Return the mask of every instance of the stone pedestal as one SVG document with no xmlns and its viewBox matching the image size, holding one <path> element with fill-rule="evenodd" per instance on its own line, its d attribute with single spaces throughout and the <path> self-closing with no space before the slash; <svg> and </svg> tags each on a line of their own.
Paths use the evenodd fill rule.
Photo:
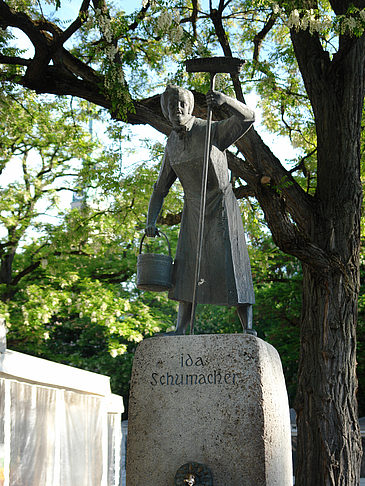
<svg viewBox="0 0 365 486">
<path fill-rule="evenodd" d="M 180 466 L 188 462 L 195 462 L 207 465 L 212 470 L 214 486 L 292 486 L 291 440 L 289 410 L 286 389 L 279 355 L 272 346 L 254 336 L 234 334 L 226 335 L 171 336 L 153 338 L 143 341 L 138 347 L 134 359 L 129 408 L 127 456 L 127 486 L 173 486 L 176 472 Z"/>
</svg>

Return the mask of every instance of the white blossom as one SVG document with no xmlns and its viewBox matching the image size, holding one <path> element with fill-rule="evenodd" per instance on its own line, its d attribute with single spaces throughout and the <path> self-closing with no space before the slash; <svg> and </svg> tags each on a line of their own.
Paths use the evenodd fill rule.
<svg viewBox="0 0 365 486">
<path fill-rule="evenodd" d="M 328 30 L 332 25 L 332 21 L 329 15 L 324 15 L 321 21 L 321 30 Z"/>
<path fill-rule="evenodd" d="M 306 15 L 301 21 L 300 28 L 304 30 L 306 30 L 308 28 L 309 22 L 309 17 Z"/>
<path fill-rule="evenodd" d="M 345 18 L 342 25 L 343 31 L 344 31 L 348 30 L 351 34 L 357 26 L 357 24 L 356 20 L 352 17 L 348 17 L 346 18 Z"/>
<path fill-rule="evenodd" d="M 118 51 L 118 47 L 112 44 L 109 44 L 109 45 L 105 47 L 105 52 L 107 57 L 110 61 L 114 61 L 115 60 L 115 56 Z"/>
<path fill-rule="evenodd" d="M 288 15 L 287 25 L 290 29 L 294 28 L 298 31 L 299 29 L 304 30 L 308 29 L 311 34 L 318 32 L 324 32 L 333 27 L 333 19 L 327 14 L 320 15 L 313 9 L 299 12 L 296 8 Z M 350 14 L 348 17 L 340 16 L 341 22 L 341 29 L 342 33 L 353 34 L 355 30 L 363 30 L 363 24 L 365 21 L 365 9 L 357 11 L 356 16 Z"/>
<path fill-rule="evenodd" d="M 301 20 L 300 27 L 303 31 L 309 28 L 311 35 L 317 28 L 317 22 L 313 9 L 310 10 L 305 12 L 305 14 Z"/>
<path fill-rule="evenodd" d="M 203 43 L 199 40 L 198 39 L 197 50 L 198 55 L 203 56 L 205 55 L 205 47 Z"/>
<path fill-rule="evenodd" d="M 95 9 L 95 13 L 97 20 L 98 25 L 101 32 L 108 43 L 111 43 L 113 39 L 113 34 L 110 20 L 107 15 L 104 14 L 99 8 Z"/>
<path fill-rule="evenodd" d="M 158 30 L 163 31 L 167 31 L 170 26 L 172 22 L 173 18 L 172 17 L 172 13 L 168 11 L 162 11 L 160 15 L 157 20 L 157 26 Z"/>
<path fill-rule="evenodd" d="M 193 48 L 192 42 L 189 40 L 187 40 L 184 47 L 186 55 L 191 55 Z"/>
<path fill-rule="evenodd" d="M 173 11 L 173 18 L 177 25 L 178 24 L 179 24 L 181 19 L 179 10 L 175 9 Z"/>
<path fill-rule="evenodd" d="M 113 69 L 109 70 L 109 71 L 105 77 L 104 85 L 108 91 L 113 91 L 117 97 L 124 95 L 124 90 L 125 80 L 123 71 L 121 67 L 117 65 L 113 65 Z"/>
<path fill-rule="evenodd" d="M 302 15 L 296 8 L 290 14 L 287 21 L 287 25 L 290 29 L 294 28 L 298 31 L 299 29 L 304 30 L 309 29 L 310 33 L 321 32 L 325 31 L 332 27 L 333 23 L 332 18 L 328 15 L 318 15 L 313 9 L 305 11 L 302 11 Z"/>
<path fill-rule="evenodd" d="M 315 32 L 319 32 L 321 29 L 321 21 L 317 19 L 313 18 L 310 18 L 309 23 L 309 29 L 311 34 L 313 34 Z"/>
<path fill-rule="evenodd" d="M 172 42 L 180 42 L 182 39 L 184 35 L 183 27 L 179 26 L 177 28 L 172 30 L 170 33 L 170 37 Z"/>
<path fill-rule="evenodd" d="M 111 43 L 113 39 L 111 31 L 107 30 L 105 31 L 104 32 L 104 36 L 107 42 L 110 43 Z"/>
<path fill-rule="evenodd" d="M 279 13 L 280 11 L 280 6 L 278 4 L 274 4 L 274 5 L 272 10 L 275 15 Z"/>
<path fill-rule="evenodd" d="M 300 15 L 298 10 L 296 9 L 294 9 L 290 14 L 288 20 L 288 26 L 289 28 L 293 28 L 293 27 L 299 30 L 300 26 Z"/>
</svg>

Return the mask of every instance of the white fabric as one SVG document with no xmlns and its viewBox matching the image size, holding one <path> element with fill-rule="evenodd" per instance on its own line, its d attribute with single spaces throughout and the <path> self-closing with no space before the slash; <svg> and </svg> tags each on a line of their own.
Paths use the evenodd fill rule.
<svg viewBox="0 0 365 486">
<path fill-rule="evenodd" d="M 55 452 L 56 390 L 34 386 L 13 381 L 11 385 L 11 426 L 10 431 L 11 435 L 10 448 L 10 486 L 34 486 L 43 484 L 56 485 L 58 480 L 55 476 L 54 465 L 56 461 Z"/>
<path fill-rule="evenodd" d="M 86 394 L 0 378 L 0 485 L 19 486 L 107 486 L 108 454 L 107 440 L 109 439 L 109 451 L 110 459 L 108 486 L 119 486 L 119 469 L 116 475 L 116 459 L 114 447 L 120 448 L 120 435 L 113 427 L 120 427 L 120 416 L 112 414 L 108 422 L 104 397 Z M 6 440 L 10 445 L 10 462 L 9 481 L 6 477 L 4 483 L 1 478 L 2 460 L 5 456 L 4 447 Z M 4 400 L 6 387 L 10 388 L 10 411 L 8 435 L 4 426 Z"/>
<path fill-rule="evenodd" d="M 113 413 L 109 413 L 108 416 L 108 475 L 107 482 L 108 486 L 119 486 L 119 472 L 121 461 L 120 453 L 121 435 L 121 418 L 120 414 Z"/>
<path fill-rule="evenodd" d="M 61 427 L 61 485 L 101 485 L 103 468 L 102 435 L 103 431 L 101 403 L 101 398 L 85 395 L 80 395 L 73 392 L 65 391 L 64 402 L 64 419 L 65 427 Z"/>
<path fill-rule="evenodd" d="M 126 462 L 127 446 L 128 424 L 128 420 L 123 420 L 121 426 L 122 424 L 122 436 L 121 447 L 120 474 L 120 486 L 126 486 Z"/>
</svg>

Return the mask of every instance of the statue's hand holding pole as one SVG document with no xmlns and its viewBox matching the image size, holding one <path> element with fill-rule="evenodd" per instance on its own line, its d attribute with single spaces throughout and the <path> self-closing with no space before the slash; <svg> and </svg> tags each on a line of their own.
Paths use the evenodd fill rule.
<svg viewBox="0 0 365 486">
<path fill-rule="evenodd" d="M 206 100 L 208 107 L 212 108 L 221 106 L 225 104 L 230 113 L 248 122 L 255 122 L 255 115 L 254 111 L 250 109 L 247 105 L 237 100 L 217 91 L 209 91 L 206 96 Z"/>
<path fill-rule="evenodd" d="M 224 94 L 217 91 L 211 90 L 206 94 L 206 100 L 208 107 L 212 108 L 221 106 L 226 102 L 226 98 L 227 98 Z"/>
</svg>

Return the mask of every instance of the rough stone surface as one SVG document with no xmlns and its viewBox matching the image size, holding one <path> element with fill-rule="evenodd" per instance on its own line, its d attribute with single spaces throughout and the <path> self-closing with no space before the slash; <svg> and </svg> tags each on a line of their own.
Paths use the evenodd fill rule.
<svg viewBox="0 0 365 486">
<path fill-rule="evenodd" d="M 173 486 L 175 473 L 183 463 L 196 462 L 207 465 L 212 470 L 214 486 L 292 486 L 291 444 L 289 410 L 286 389 L 279 355 L 273 347 L 255 336 L 237 335 L 209 335 L 156 337 L 143 341 L 138 347 L 134 360 L 129 407 L 127 458 L 127 486 Z"/>
</svg>

